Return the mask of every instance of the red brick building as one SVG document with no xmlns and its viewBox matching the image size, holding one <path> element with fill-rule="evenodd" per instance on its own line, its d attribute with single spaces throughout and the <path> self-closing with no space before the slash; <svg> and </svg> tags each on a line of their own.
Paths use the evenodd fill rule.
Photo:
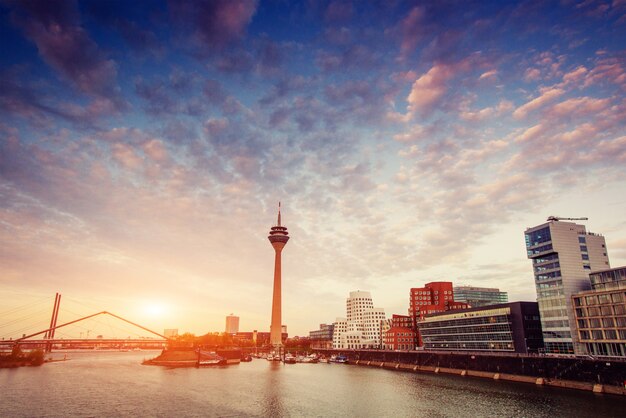
<svg viewBox="0 0 626 418">
<path fill-rule="evenodd" d="M 415 343 L 416 333 L 411 328 L 403 327 L 392 327 L 386 332 L 385 331 L 384 340 L 385 348 L 393 350 L 413 350 L 415 347 Z"/>
<path fill-rule="evenodd" d="M 466 303 L 454 301 L 453 288 L 452 282 L 432 282 L 427 284 L 422 288 L 410 288 L 409 316 L 412 321 L 412 326 L 417 338 L 417 346 L 422 346 L 422 342 L 416 325 L 425 315 L 430 314 L 444 312 L 449 310 L 466 309 L 470 306 Z"/>
</svg>

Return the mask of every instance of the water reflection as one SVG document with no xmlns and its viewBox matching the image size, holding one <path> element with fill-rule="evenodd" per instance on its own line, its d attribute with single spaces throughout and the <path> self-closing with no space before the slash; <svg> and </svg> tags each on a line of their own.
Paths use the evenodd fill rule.
<svg viewBox="0 0 626 418">
<path fill-rule="evenodd" d="M 285 366 L 283 363 L 274 361 L 267 361 L 269 373 L 265 373 L 263 392 L 264 396 L 263 407 L 263 416 L 282 417 L 286 415 L 285 408 L 282 401 L 284 395 L 282 392 L 282 377 L 280 374 Z M 260 362 L 264 360 L 257 360 Z"/>
</svg>

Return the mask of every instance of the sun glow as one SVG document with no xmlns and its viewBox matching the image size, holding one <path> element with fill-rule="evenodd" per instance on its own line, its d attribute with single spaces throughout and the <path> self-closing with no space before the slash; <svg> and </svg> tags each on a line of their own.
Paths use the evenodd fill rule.
<svg viewBox="0 0 626 418">
<path fill-rule="evenodd" d="M 163 317 L 168 313 L 169 309 L 167 305 L 161 302 L 153 301 L 149 302 L 145 302 L 142 308 L 142 312 L 145 316 L 154 317 L 152 318 L 159 317 Z"/>
</svg>

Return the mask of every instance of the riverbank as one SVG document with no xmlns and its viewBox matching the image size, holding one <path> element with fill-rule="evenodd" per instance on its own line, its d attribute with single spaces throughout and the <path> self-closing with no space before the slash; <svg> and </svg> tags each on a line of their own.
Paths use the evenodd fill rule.
<svg viewBox="0 0 626 418">
<path fill-rule="evenodd" d="M 413 364 L 394 362 L 385 362 L 353 360 L 347 363 L 353 365 L 383 368 L 408 372 L 419 372 L 436 373 L 462 376 L 467 376 L 506 381 L 533 384 L 537 385 L 580 390 L 590 391 L 594 393 L 604 393 L 614 395 L 626 396 L 626 387 L 621 387 L 610 385 L 583 382 L 570 380 L 550 379 L 539 377 L 471 370 L 450 368 L 431 366 L 421 366 Z"/>
</svg>

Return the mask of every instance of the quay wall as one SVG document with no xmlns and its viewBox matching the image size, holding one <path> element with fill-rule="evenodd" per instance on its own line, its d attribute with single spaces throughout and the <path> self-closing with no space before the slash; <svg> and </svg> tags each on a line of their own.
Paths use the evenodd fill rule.
<svg viewBox="0 0 626 418">
<path fill-rule="evenodd" d="M 485 353 L 454 353 L 423 351 L 402 352 L 378 350 L 316 350 L 325 355 L 342 354 L 347 356 L 350 364 L 408 371 L 442 373 L 487 378 L 585 390 L 603 393 L 626 395 L 626 360 L 602 360 L 589 358 Z"/>
</svg>

